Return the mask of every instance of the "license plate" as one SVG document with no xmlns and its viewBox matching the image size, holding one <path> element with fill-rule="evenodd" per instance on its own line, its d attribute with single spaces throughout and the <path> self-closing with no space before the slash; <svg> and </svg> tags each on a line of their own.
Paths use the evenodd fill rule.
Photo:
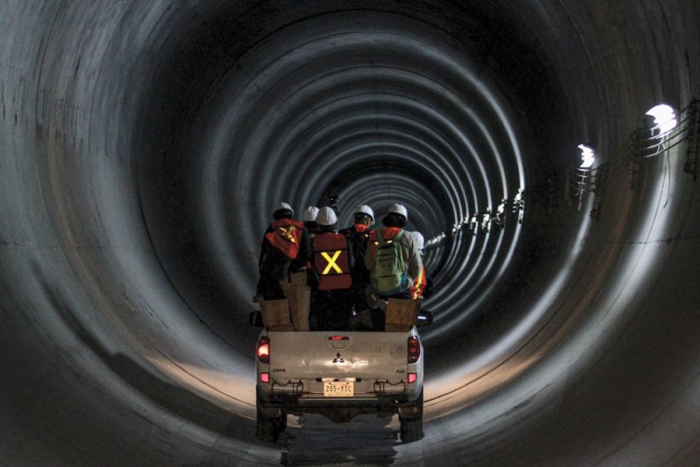
<svg viewBox="0 0 700 467">
<path fill-rule="evenodd" d="M 323 381 L 324 391 L 324 397 L 354 397 L 354 382 L 350 381 Z"/>
</svg>

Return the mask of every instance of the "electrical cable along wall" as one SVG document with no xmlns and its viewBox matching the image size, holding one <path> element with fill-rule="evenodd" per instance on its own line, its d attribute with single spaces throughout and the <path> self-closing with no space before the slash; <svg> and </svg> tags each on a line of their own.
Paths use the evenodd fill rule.
<svg viewBox="0 0 700 467">
<path fill-rule="evenodd" d="M 257 250 L 273 206 L 285 200 L 298 212 L 338 194 L 341 224 L 349 224 L 354 206 L 370 204 L 379 219 L 395 201 L 408 207 L 410 229 L 426 237 L 425 259 L 436 281 L 436 293 L 427 302 L 437 321 L 422 333 L 426 352 L 425 439 L 408 445 L 382 444 L 383 463 L 430 465 L 446 461 L 463 465 L 692 465 L 700 456 L 698 410 L 698 270 L 697 105 L 700 8 L 692 1 L 555 2 L 487 1 L 318 2 L 264 1 L 157 2 L 7 1 L 0 4 L 0 288 L 2 368 L 0 465 L 276 465 L 289 457 L 293 445 L 260 443 L 255 437 L 253 350 L 257 331 L 246 324 L 257 277 Z M 644 114 L 662 102 L 677 112 L 677 127 L 669 132 L 641 127 Z M 308 462 L 336 463 L 358 452 L 340 452 L 331 460 L 311 443 Z M 582 179 L 571 176 L 582 165 L 580 143 L 596 152 Z"/>
</svg>

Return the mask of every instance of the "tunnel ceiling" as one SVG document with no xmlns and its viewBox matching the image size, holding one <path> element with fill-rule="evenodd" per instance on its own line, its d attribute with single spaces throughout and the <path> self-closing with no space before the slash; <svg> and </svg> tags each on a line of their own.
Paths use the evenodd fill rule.
<svg viewBox="0 0 700 467">
<path fill-rule="evenodd" d="M 0 464 L 19 465 L 288 465 L 302 441 L 273 445 L 256 440 L 252 351 L 258 330 L 246 325 L 255 288 L 260 239 L 276 203 L 289 202 L 299 216 L 307 205 L 322 205 L 337 194 L 342 224 L 350 224 L 354 206 L 370 204 L 380 220 L 393 202 L 408 206 L 409 228 L 426 237 L 425 261 L 435 281 L 436 294 L 425 302 L 437 320 L 422 332 L 427 355 L 426 438 L 410 445 L 385 444 L 369 465 L 431 465 L 446 461 L 461 465 L 692 465 L 700 455 L 698 443 L 698 271 L 697 109 L 700 8 L 692 0 L 596 2 L 590 1 L 279 1 L 101 2 L 13 0 L 0 4 L 0 91 L 2 99 L 0 237 L 3 386 Z M 662 102 L 678 112 L 680 126 L 664 138 L 644 127 L 644 112 Z M 580 143 L 594 146 L 598 157 L 592 171 L 581 171 Z M 306 465 L 338 464 L 344 454 L 317 458 L 312 446 Z M 525 205 L 514 204 L 520 189 Z M 496 223 L 499 204 L 506 210 Z"/>
</svg>

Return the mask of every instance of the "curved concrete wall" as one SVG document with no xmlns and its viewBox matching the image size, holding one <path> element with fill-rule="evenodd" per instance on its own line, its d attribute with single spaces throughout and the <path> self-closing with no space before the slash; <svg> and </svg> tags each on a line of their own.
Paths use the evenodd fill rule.
<svg viewBox="0 0 700 467">
<path fill-rule="evenodd" d="M 2 465 L 292 465 L 301 452 L 306 466 L 355 461 L 370 465 L 674 465 L 695 465 L 700 455 L 698 272 L 700 193 L 686 160 L 692 152 L 688 106 L 698 94 L 700 8 L 692 1 L 549 2 L 493 1 L 465 5 L 449 1 L 357 2 L 93 2 L 8 1 L 0 5 L 1 194 L 0 211 L 2 414 Z M 337 193 L 344 225 L 354 205 L 369 203 L 380 217 L 397 200 L 409 207 L 409 230 L 420 230 L 429 241 L 424 257 L 435 277 L 436 293 L 425 305 L 436 313 L 436 323 L 424 332 L 427 360 L 425 439 L 405 446 L 393 443 L 391 422 L 320 429 L 320 440 L 306 437 L 310 426 L 290 427 L 291 436 L 274 445 L 255 440 L 253 350 L 257 331 L 246 326 L 255 284 L 259 240 L 274 205 L 284 199 L 299 212 Z M 657 156 L 640 158 L 633 139 L 648 109 L 661 102 L 672 106 L 683 120 Z M 513 198 L 520 187 L 527 195 L 522 224 L 509 210 L 504 226 L 471 234 L 467 220 Z M 597 149 L 596 177 L 580 197 L 575 186 L 580 142 Z M 323 445 L 342 432 L 358 442 L 329 454 Z"/>
</svg>

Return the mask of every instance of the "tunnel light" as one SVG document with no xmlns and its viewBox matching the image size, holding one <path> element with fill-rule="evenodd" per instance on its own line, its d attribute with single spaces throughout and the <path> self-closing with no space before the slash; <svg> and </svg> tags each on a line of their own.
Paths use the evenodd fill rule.
<svg viewBox="0 0 700 467">
<path fill-rule="evenodd" d="M 673 130 L 678 124 L 674 109 L 666 104 L 660 104 L 649 110 L 646 114 L 647 115 L 654 117 L 654 122 L 659 131 L 659 135 L 663 135 Z"/>
<path fill-rule="evenodd" d="M 578 147 L 581 151 L 582 164 L 580 166 L 581 169 L 588 169 L 592 167 L 595 161 L 595 153 L 594 149 L 582 144 L 578 145 Z"/>
</svg>

